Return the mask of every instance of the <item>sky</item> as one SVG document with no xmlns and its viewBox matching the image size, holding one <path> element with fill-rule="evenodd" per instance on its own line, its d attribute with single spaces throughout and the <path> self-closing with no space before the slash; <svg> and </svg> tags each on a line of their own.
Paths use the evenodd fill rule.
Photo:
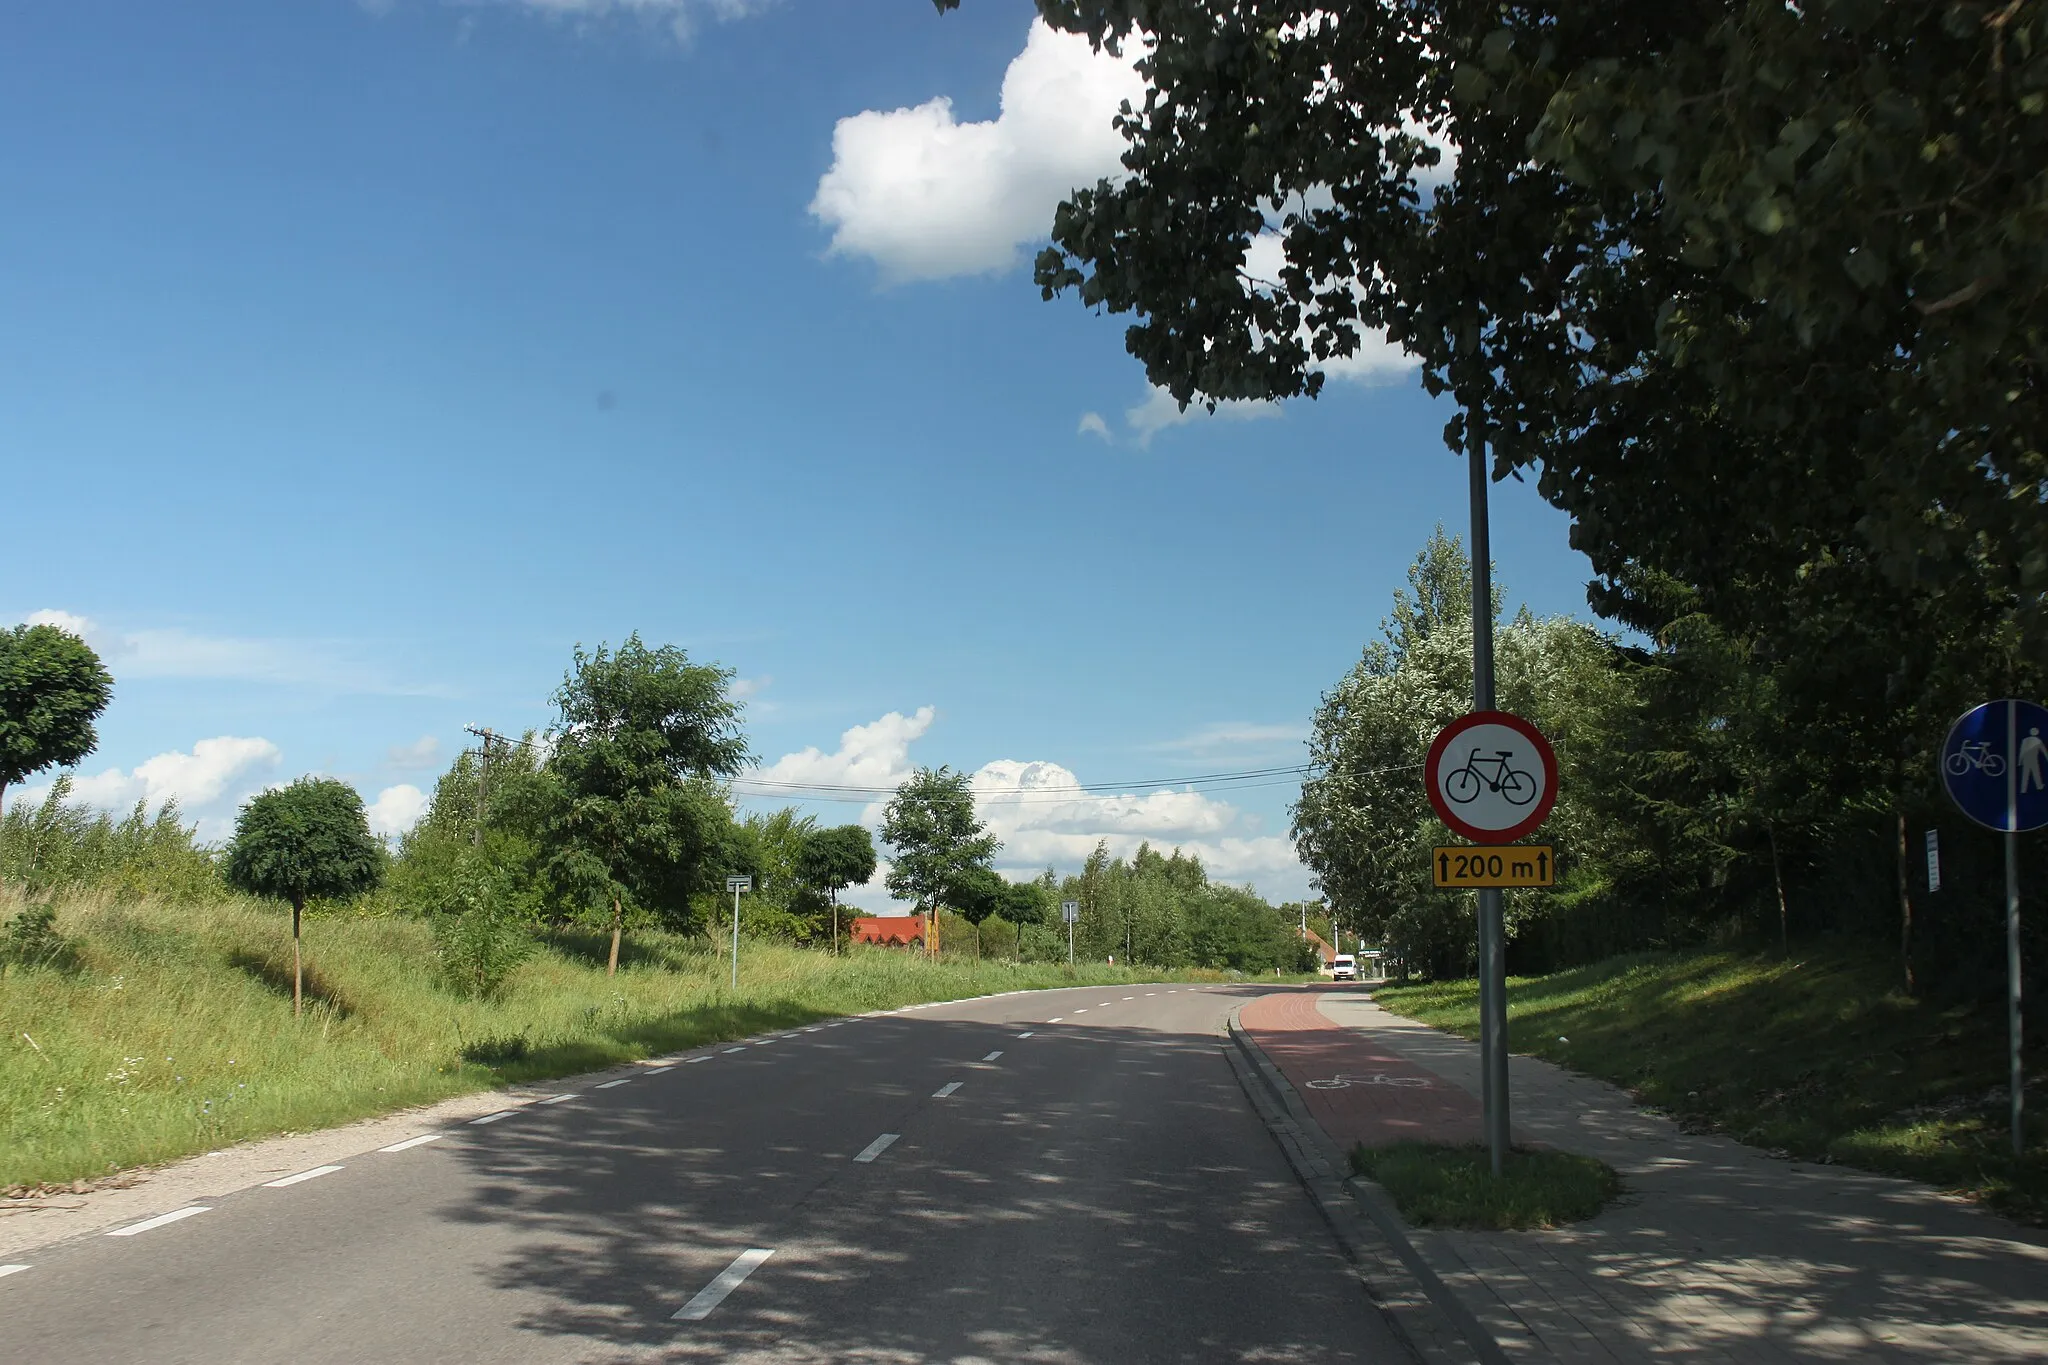
<svg viewBox="0 0 2048 1365">
<path fill-rule="evenodd" d="M 1116 103 L 1142 87 L 1126 63 L 1037 25 L 1029 0 L 973 0 L 942 18 L 923 0 L 215 0 L 70 0 L 0 13 L 0 503 L 8 508 L 0 622 L 55 621 L 86 636 L 117 679 L 76 792 L 113 810 L 175 797 L 206 839 L 224 839 L 242 800 L 308 771 L 356 783 L 381 834 L 402 832 L 475 726 L 542 728 L 573 649 L 639 635 L 733 669 L 757 766 L 738 786 L 752 810 L 799 802 L 827 824 L 880 819 L 872 794 L 939 763 L 970 772 L 1010 876 L 1077 868 L 1097 840 L 1196 851 L 1216 877 L 1289 900 L 1311 889 L 1286 832 L 1295 779 L 1188 780 L 1302 764 L 1312 711 L 1372 636 L 1432 526 L 1465 527 L 1465 466 L 1441 442 L 1448 405 L 1423 393 L 1406 358 L 1374 338 L 1316 401 L 1181 414 L 1123 350 L 1124 319 L 1041 298 L 1028 268 L 1067 189 L 1117 172 Z M 1587 566 L 1532 487 L 1508 481 L 1493 490 L 1494 557 L 1511 604 L 1584 616 Z M 38 800 L 52 773 L 8 798 Z M 879 879 L 853 901 L 885 906 Z"/>
</svg>

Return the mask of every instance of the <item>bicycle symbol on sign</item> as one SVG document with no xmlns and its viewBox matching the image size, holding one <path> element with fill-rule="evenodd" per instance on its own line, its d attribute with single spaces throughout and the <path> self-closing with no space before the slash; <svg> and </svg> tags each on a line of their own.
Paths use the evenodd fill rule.
<svg viewBox="0 0 2048 1365">
<path fill-rule="evenodd" d="M 1502 795 L 1513 805 L 1528 805 L 1537 795 L 1537 783 L 1530 775 L 1510 766 L 1511 751 L 1496 751 L 1496 757 L 1482 760 L 1479 749 L 1474 747 L 1465 766 L 1450 773 L 1444 781 L 1444 793 L 1452 803 L 1465 804 L 1477 798 L 1483 786 Z"/>
<path fill-rule="evenodd" d="M 2003 774 L 2005 770 L 2005 760 L 1992 750 L 1991 744 L 1986 741 L 1965 741 L 1956 753 L 1949 755 L 1944 765 L 1949 776 L 1963 777 L 1973 768 L 1979 770 L 1984 776 L 1994 778 Z"/>
<path fill-rule="evenodd" d="M 1369 1076 L 1353 1076 L 1339 1075 L 1323 1080 L 1313 1080 L 1306 1082 L 1309 1088 L 1324 1090 L 1348 1088 L 1354 1085 L 1382 1085 L 1405 1088 L 1429 1088 L 1432 1084 L 1427 1078 L 1390 1076 L 1383 1073 L 1375 1073 Z"/>
</svg>

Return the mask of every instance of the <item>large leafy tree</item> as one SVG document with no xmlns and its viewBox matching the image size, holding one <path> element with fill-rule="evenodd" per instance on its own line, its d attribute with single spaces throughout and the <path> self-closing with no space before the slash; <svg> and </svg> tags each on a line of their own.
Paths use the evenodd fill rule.
<svg viewBox="0 0 2048 1365">
<path fill-rule="evenodd" d="M 254 896 L 287 901 L 292 906 L 294 1015 L 301 1013 L 302 987 L 301 918 L 308 898 L 347 899 L 373 890 L 381 879 L 386 854 L 369 830 L 361 798 L 354 788 L 336 779 L 309 776 L 252 798 L 240 811 L 234 838 L 223 860 L 222 873 L 229 886 Z"/>
<path fill-rule="evenodd" d="M 635 633 L 613 651 L 602 645 L 591 655 L 577 647 L 571 666 L 554 698 L 559 717 L 548 732 L 552 752 L 537 775 L 505 798 L 523 808 L 553 887 L 572 902 L 609 908 L 608 975 L 616 972 L 626 910 L 632 906 L 679 921 L 689 915 L 689 896 L 708 888 L 722 854 L 730 845 L 731 811 L 718 781 L 740 771 L 749 755 L 740 727 L 741 704 L 730 696 L 732 669 L 692 663 L 679 647 L 647 648 Z"/>
<path fill-rule="evenodd" d="M 1296 0 L 1040 0 L 1052 25 L 1139 50 L 1148 96 L 1122 118 L 1127 175 L 1078 190 L 1057 212 L 1037 282 L 1093 307 L 1139 314 L 1126 345 L 1183 402 L 1317 393 L 1332 364 L 1383 332 L 1418 358 L 1431 391 L 1454 393 L 1462 410 L 1445 434 L 1456 449 L 1484 435 L 1501 470 L 1532 467 L 1601 576 L 1601 605 L 1620 609 L 1634 567 L 1675 575 L 1701 593 L 1703 607 L 1746 632 L 1788 629 L 1793 582 L 1848 604 L 1956 587 L 2041 640 L 2048 567 L 2041 431 L 2048 428 L 2048 204 L 2038 170 L 2048 159 L 2048 2 L 1900 5 L 1861 0 L 1488 4 L 1470 0 L 1343 6 Z"/>
<path fill-rule="evenodd" d="M 797 873 L 805 884 L 826 894 L 832 904 L 834 952 L 838 951 L 839 915 L 838 893 L 848 887 L 867 884 L 877 867 L 876 851 L 870 831 L 859 825 L 845 825 L 816 831 L 807 838 L 798 859 Z"/>
<path fill-rule="evenodd" d="M 885 809 L 880 835 L 892 852 L 892 864 L 885 883 L 893 896 L 912 901 L 919 910 L 936 909 L 956 887 L 966 885 L 981 871 L 986 871 L 1000 844 L 976 814 L 969 774 L 943 767 L 919 769 L 899 787 Z"/>
<path fill-rule="evenodd" d="M 82 639 L 51 624 L 19 625 L 0 633 L 0 806 L 7 787 L 51 766 L 76 764 L 95 749 L 97 740 L 94 722 L 111 699 L 112 679 L 95 652 Z"/>
</svg>

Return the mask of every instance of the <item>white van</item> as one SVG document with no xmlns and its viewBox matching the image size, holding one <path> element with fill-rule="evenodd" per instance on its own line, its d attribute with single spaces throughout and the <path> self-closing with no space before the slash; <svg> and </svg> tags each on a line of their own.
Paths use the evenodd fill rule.
<svg viewBox="0 0 2048 1365">
<path fill-rule="evenodd" d="M 1348 954 L 1336 954 L 1331 963 L 1332 980 L 1357 980 L 1355 957 Z"/>
</svg>

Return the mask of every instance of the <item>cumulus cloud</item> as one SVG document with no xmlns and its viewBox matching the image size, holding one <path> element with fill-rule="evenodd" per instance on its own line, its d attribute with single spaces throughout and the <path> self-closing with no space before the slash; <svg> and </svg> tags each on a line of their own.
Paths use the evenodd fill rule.
<svg viewBox="0 0 2048 1365">
<path fill-rule="evenodd" d="M 748 700 L 759 695 L 772 685 L 774 680 L 771 674 L 755 678 L 739 678 L 734 681 L 731 690 L 731 696 L 736 700 Z"/>
<path fill-rule="evenodd" d="M 679 40 L 686 40 L 705 22 L 727 22 L 751 16 L 771 7 L 778 0 L 494 0 L 497 4 L 579 24 L 589 24 L 616 18 L 630 18 L 659 25 Z"/>
<path fill-rule="evenodd" d="M 1201 858 L 1213 878 L 1232 883 L 1252 882 L 1271 898 L 1303 895 L 1308 879 L 1289 838 L 1263 833 L 1258 818 L 1221 799 L 1195 791 L 1086 792 L 1074 771 L 1051 761 L 999 759 L 981 765 L 969 775 L 980 815 L 1005 845 L 997 858 L 998 869 L 1021 880 L 1049 866 L 1076 871 L 1101 840 L 1114 855 L 1128 857 L 1144 841 L 1165 851 L 1176 847 Z M 844 732 L 837 749 L 829 753 L 811 746 L 739 780 L 749 800 L 777 803 L 827 798 L 833 788 L 893 789 L 915 771 L 911 747 L 931 729 L 936 711 L 928 705 L 907 716 L 898 711 Z M 871 913 L 895 907 L 886 893 L 883 867 L 869 886 L 848 891 L 841 900 Z M 1220 744 L 1230 736 L 1264 739 L 1282 727 L 1211 727 Z M 885 799 L 878 796 L 864 808 L 859 822 L 877 829 Z"/>
<path fill-rule="evenodd" d="M 838 121 L 833 134 L 833 164 L 821 179 L 809 211 L 832 232 L 831 254 L 870 258 L 890 283 L 1000 272 L 1019 264 L 1024 246 L 1048 236 L 1055 207 L 1075 188 L 1120 175 L 1124 139 L 1111 124 L 1122 102 L 1142 103 L 1144 87 L 1130 60 L 1093 50 L 1084 37 L 1060 33 L 1034 19 L 1024 49 L 1005 71 L 997 119 L 962 123 L 955 118 L 951 100 L 942 95 L 914 108 L 864 112 Z"/>
<path fill-rule="evenodd" d="M 1077 435 L 1093 434 L 1106 441 L 1112 440 L 1108 425 L 1098 412 L 1090 411 L 1083 414 L 1078 424 Z"/>
<path fill-rule="evenodd" d="M 413 784 L 399 784 L 383 789 L 366 807 L 366 814 L 371 831 L 384 839 L 393 839 L 409 831 L 425 812 L 430 798 Z"/>
<path fill-rule="evenodd" d="M 438 766 L 441 744 L 438 738 L 430 734 L 422 736 L 411 744 L 393 745 L 387 751 L 387 766 L 394 771 L 407 772 L 426 770 Z"/>
<path fill-rule="evenodd" d="M 197 823 L 202 839 L 219 839 L 230 833 L 235 806 L 271 781 L 283 755 L 278 746 L 265 738 L 223 736 L 196 741 L 191 750 L 161 753 L 126 771 L 113 767 L 73 777 L 72 798 L 109 811 L 125 811 L 140 802 L 151 811 L 174 799 L 183 813 Z M 50 783 L 24 789 L 14 801 L 38 802 L 48 794 Z"/>
<path fill-rule="evenodd" d="M 175 627 L 116 631 L 82 615 L 46 608 L 27 616 L 27 624 L 53 624 L 81 637 L 96 650 L 117 679 L 164 678 L 251 682 L 311 687 L 338 693 L 421 696 L 442 694 L 440 689 L 405 684 L 355 659 L 330 641 L 270 640 L 200 634 Z"/>
<path fill-rule="evenodd" d="M 1168 390 L 1155 386 L 1148 386 L 1148 395 L 1145 401 L 1126 410 L 1125 421 L 1132 438 L 1140 448 L 1148 447 L 1155 436 L 1163 430 L 1211 417 L 1239 421 L 1255 420 L 1280 415 L 1280 404 L 1273 402 L 1229 401 L 1219 403 L 1212 414 L 1200 400 L 1183 409 Z"/>
</svg>

